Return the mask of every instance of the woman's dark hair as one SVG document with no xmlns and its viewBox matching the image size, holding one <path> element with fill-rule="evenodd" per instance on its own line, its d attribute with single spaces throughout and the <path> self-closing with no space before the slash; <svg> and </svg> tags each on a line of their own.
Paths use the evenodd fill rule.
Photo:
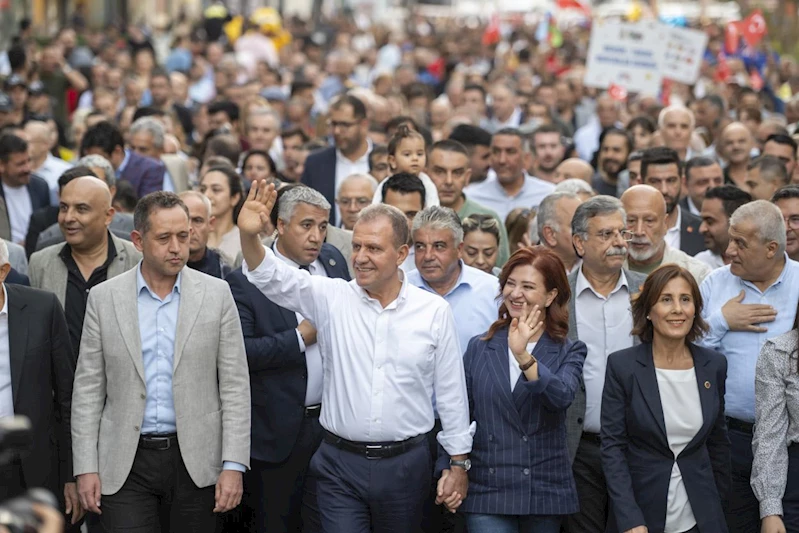
<svg viewBox="0 0 799 533">
<path fill-rule="evenodd" d="M 245 201 L 244 189 L 241 176 L 236 171 L 233 167 L 224 165 L 217 165 L 208 169 L 201 180 L 200 184 L 206 176 L 212 172 L 219 172 L 227 177 L 231 198 L 237 194 L 239 195 L 239 199 L 233 210 L 233 221 L 236 225 L 239 213 Z"/>
<path fill-rule="evenodd" d="M 632 119 L 627 125 L 625 129 L 629 132 L 632 133 L 636 127 L 640 127 L 650 134 L 654 134 L 657 129 L 655 122 L 647 116 L 643 115 L 639 115 Z"/>
<path fill-rule="evenodd" d="M 668 264 L 660 267 L 651 273 L 647 278 L 638 296 L 633 299 L 632 306 L 633 327 L 632 335 L 639 337 L 642 342 L 652 342 L 654 335 L 654 328 L 651 321 L 647 318 L 651 310 L 657 303 L 666 285 L 674 279 L 681 278 L 687 282 L 690 288 L 695 310 L 692 327 L 685 339 L 686 343 L 690 343 L 702 337 L 708 329 L 708 325 L 701 317 L 703 302 L 699 287 L 691 273 L 685 269 L 675 264 Z"/>
<path fill-rule="evenodd" d="M 510 252 L 514 253 L 519 244 L 522 240 L 525 234 L 529 233 L 531 221 L 536 217 L 536 211 L 524 208 L 515 208 L 507 215 L 505 223 L 509 242 Z"/>
<path fill-rule="evenodd" d="M 564 265 L 558 256 L 550 250 L 542 246 L 536 246 L 531 248 L 521 248 L 514 253 L 503 267 L 499 275 L 500 291 L 501 296 L 510 274 L 518 267 L 530 265 L 540 273 L 545 282 L 545 287 L 547 291 L 557 290 L 557 294 L 551 304 L 545 311 L 545 331 L 554 341 L 559 342 L 566 338 L 568 332 L 569 318 L 568 304 L 571 297 L 571 292 Z M 509 327 L 511 320 L 506 304 L 503 300 L 499 309 L 499 318 L 490 327 L 483 340 L 490 340 L 498 330 Z"/>
<path fill-rule="evenodd" d="M 427 148 L 426 142 L 423 135 L 417 131 L 408 127 L 405 123 L 398 127 L 396 132 L 389 141 L 387 149 L 389 155 L 395 155 L 400 143 L 405 139 L 414 138 L 421 139 Z"/>
<path fill-rule="evenodd" d="M 500 224 L 498 220 L 491 215 L 481 214 L 473 214 L 463 219 L 462 224 L 464 233 L 464 237 L 470 233 L 477 231 L 488 233 L 492 235 L 496 238 L 498 247 L 501 241 Z"/>
<path fill-rule="evenodd" d="M 243 173 L 249 159 L 253 156 L 260 156 L 265 159 L 270 170 L 270 177 L 276 178 L 278 174 L 277 168 L 275 162 L 267 152 L 262 150 L 255 149 L 247 152 L 244 157 L 242 163 L 241 168 Z"/>
</svg>

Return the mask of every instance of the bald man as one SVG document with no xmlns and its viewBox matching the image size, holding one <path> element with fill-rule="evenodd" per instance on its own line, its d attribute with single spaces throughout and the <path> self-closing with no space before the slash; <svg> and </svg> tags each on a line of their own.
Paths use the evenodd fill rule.
<svg viewBox="0 0 799 533">
<path fill-rule="evenodd" d="M 560 163 L 556 168 L 554 174 L 554 182 L 559 183 L 567 179 L 579 179 L 584 181 L 590 185 L 594 171 L 590 164 L 578 158 L 569 158 Z"/>
<path fill-rule="evenodd" d="M 52 155 L 50 151 L 57 141 L 57 136 L 46 122 L 31 120 L 24 127 L 25 134 L 28 141 L 32 173 L 44 179 L 47 183 L 50 191 L 51 205 L 58 205 L 58 179 L 62 173 L 71 168 L 71 164 Z"/>
<path fill-rule="evenodd" d="M 225 261 L 219 252 L 207 246 L 208 238 L 216 219 L 211 213 L 212 207 L 209 199 L 204 195 L 196 191 L 185 191 L 179 195 L 188 209 L 192 232 L 190 237 L 188 267 L 223 280 L 232 269 Z"/>
<path fill-rule="evenodd" d="M 725 183 L 735 185 L 745 190 L 748 173 L 748 166 L 755 143 L 755 139 L 749 129 L 742 122 L 733 122 L 723 129 L 719 141 L 719 154 L 729 163 L 724 172 Z"/>
<path fill-rule="evenodd" d="M 33 254 L 30 259 L 29 274 L 32 286 L 52 292 L 56 295 L 65 311 L 71 341 L 76 354 L 79 349 L 88 294 L 91 288 L 128 270 L 137 264 L 142 256 L 131 243 L 114 236 L 108 228 L 114 216 L 114 210 L 111 206 L 111 194 L 107 184 L 94 176 L 76 177 L 63 187 L 61 194 L 58 223 L 67 242 L 50 246 Z"/>
<path fill-rule="evenodd" d="M 647 275 L 663 264 L 676 264 L 688 270 L 700 284 L 711 271 L 709 266 L 678 249 L 670 247 L 665 239 L 667 228 L 666 203 L 660 191 L 649 185 L 636 185 L 626 190 L 620 197 L 627 216 L 627 228 L 634 234 L 628 245 L 628 259 L 624 268 Z"/>
<path fill-rule="evenodd" d="M 341 214 L 341 227 L 348 230 L 352 230 L 362 209 L 371 204 L 373 197 L 378 185 L 376 179 L 369 175 L 363 174 L 354 174 L 345 178 L 338 191 L 336 201 L 339 207 Z"/>
</svg>

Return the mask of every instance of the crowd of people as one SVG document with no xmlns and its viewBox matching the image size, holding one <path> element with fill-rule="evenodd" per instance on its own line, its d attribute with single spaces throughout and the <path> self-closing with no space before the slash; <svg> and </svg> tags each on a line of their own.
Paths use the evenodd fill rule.
<svg viewBox="0 0 799 533">
<path fill-rule="evenodd" d="M 412 15 L 401 32 L 344 16 L 314 26 L 263 11 L 234 28 L 214 15 L 196 24 L 180 19 L 170 28 L 87 29 L 81 20 L 40 42 L 26 20 L 0 64 L 0 406 L 0 416 L 26 416 L 33 430 L 32 448 L 0 466 L 0 501 L 42 486 L 59 496 L 68 530 L 156 532 L 527 533 L 799 533 L 799 164 L 799 67 L 763 45 L 725 56 L 721 27 L 707 23 L 708 49 L 696 85 L 670 83 L 663 95 L 621 95 L 583 86 L 588 28 L 565 29 L 557 47 L 517 20 L 505 21 L 493 40 L 484 29 Z"/>
</svg>

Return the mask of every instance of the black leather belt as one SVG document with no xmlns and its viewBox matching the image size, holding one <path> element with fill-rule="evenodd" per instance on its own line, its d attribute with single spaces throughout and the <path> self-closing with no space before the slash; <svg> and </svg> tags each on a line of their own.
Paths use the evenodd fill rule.
<svg viewBox="0 0 799 533">
<path fill-rule="evenodd" d="M 317 405 L 307 406 L 304 409 L 304 417 L 309 418 L 319 418 L 321 411 L 321 404 L 315 404 Z"/>
<path fill-rule="evenodd" d="M 324 436 L 324 441 L 344 451 L 366 457 L 368 459 L 381 459 L 394 457 L 403 454 L 426 440 L 426 435 L 419 435 L 402 441 L 377 443 L 359 442 L 350 441 L 339 437 L 325 429 Z"/>
<path fill-rule="evenodd" d="M 734 430 L 752 435 L 753 433 L 754 424 L 752 423 L 729 417 L 726 417 L 727 427 Z"/>
<path fill-rule="evenodd" d="M 582 432 L 581 438 L 590 442 L 597 445 L 601 445 L 601 439 L 600 434 L 596 433 L 588 432 Z"/>
<path fill-rule="evenodd" d="M 176 434 L 170 434 L 166 435 L 140 435 L 139 448 L 150 450 L 164 451 L 169 449 L 178 445 L 178 439 Z"/>
</svg>

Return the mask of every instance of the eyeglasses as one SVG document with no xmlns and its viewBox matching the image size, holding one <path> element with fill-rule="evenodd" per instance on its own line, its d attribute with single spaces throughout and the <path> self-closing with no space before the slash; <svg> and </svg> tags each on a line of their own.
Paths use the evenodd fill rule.
<svg viewBox="0 0 799 533">
<path fill-rule="evenodd" d="M 371 199 L 364 197 L 359 197 L 357 198 L 340 198 L 336 200 L 339 206 L 346 208 L 352 205 L 356 205 L 357 207 L 361 208 L 365 207 L 371 203 Z"/>
<path fill-rule="evenodd" d="M 613 239 L 618 235 L 620 235 L 623 241 L 628 242 L 632 240 L 634 235 L 632 231 L 626 230 L 604 230 L 599 232 L 593 235 L 603 242 L 608 242 Z"/>
<path fill-rule="evenodd" d="M 786 227 L 787 227 L 793 230 L 795 230 L 799 229 L 799 215 L 794 215 L 783 219 L 785 220 Z"/>
</svg>

